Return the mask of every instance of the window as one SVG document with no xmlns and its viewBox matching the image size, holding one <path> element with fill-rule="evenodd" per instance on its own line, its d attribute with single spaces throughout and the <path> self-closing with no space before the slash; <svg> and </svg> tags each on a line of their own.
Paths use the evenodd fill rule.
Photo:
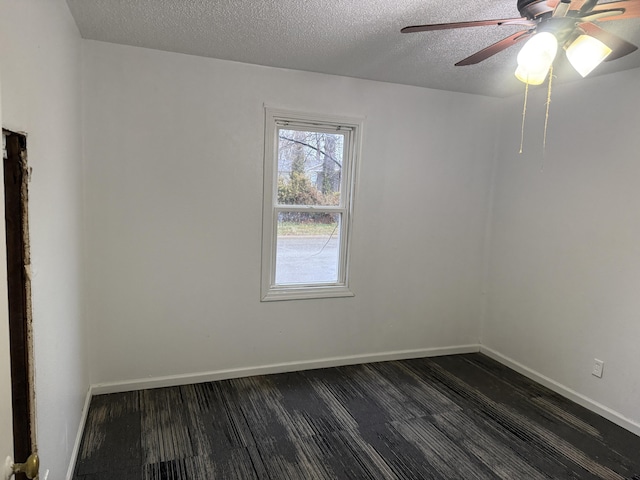
<svg viewBox="0 0 640 480">
<path fill-rule="evenodd" d="M 360 120 L 302 114 L 266 108 L 262 272 L 262 301 L 329 297 L 354 296 L 348 287 L 349 240 L 351 228 L 355 165 L 361 127 Z"/>
</svg>

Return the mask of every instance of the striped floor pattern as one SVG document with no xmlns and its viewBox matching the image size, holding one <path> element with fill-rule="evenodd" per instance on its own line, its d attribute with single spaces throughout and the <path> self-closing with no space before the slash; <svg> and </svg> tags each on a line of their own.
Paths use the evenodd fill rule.
<svg viewBox="0 0 640 480">
<path fill-rule="evenodd" d="M 407 480 L 412 479 L 509 479 L 526 480 L 549 479 L 585 479 L 640 480 L 640 438 L 480 354 L 470 354 L 352 366 L 246 378 L 150 390 L 96 396 L 92 400 L 73 480 L 129 480 L 268 479 L 272 480 L 377 479 Z"/>
</svg>

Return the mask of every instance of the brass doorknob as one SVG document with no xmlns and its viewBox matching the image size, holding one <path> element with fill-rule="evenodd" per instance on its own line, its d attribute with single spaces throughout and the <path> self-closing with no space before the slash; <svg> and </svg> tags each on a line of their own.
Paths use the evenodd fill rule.
<svg viewBox="0 0 640 480">
<path fill-rule="evenodd" d="M 25 462 L 26 463 L 16 464 L 13 465 L 13 473 L 24 473 L 28 479 L 32 480 L 38 476 L 39 468 L 39 458 L 37 453 L 32 453 Z"/>
</svg>

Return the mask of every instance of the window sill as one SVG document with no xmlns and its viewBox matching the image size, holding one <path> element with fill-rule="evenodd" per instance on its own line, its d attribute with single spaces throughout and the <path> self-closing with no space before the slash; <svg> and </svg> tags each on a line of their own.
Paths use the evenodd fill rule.
<svg viewBox="0 0 640 480">
<path fill-rule="evenodd" d="M 296 300 L 326 298 L 352 297 L 356 295 L 346 286 L 333 286 L 311 287 L 307 286 L 301 287 L 275 287 L 270 289 L 267 293 L 263 295 L 261 301 L 265 302 L 274 301 Z"/>
</svg>

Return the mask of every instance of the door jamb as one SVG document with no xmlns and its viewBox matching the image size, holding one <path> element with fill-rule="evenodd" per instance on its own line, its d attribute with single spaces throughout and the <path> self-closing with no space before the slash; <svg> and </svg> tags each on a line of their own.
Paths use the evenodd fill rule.
<svg viewBox="0 0 640 480">
<path fill-rule="evenodd" d="M 30 256 L 28 218 L 28 186 L 30 171 L 27 162 L 26 135 L 3 129 L 3 144 L 6 139 L 3 157 L 5 212 L 10 339 L 14 448 L 14 458 L 19 462 L 24 461 L 33 452 L 37 451 L 35 431 L 35 396 L 30 266 Z"/>
</svg>

